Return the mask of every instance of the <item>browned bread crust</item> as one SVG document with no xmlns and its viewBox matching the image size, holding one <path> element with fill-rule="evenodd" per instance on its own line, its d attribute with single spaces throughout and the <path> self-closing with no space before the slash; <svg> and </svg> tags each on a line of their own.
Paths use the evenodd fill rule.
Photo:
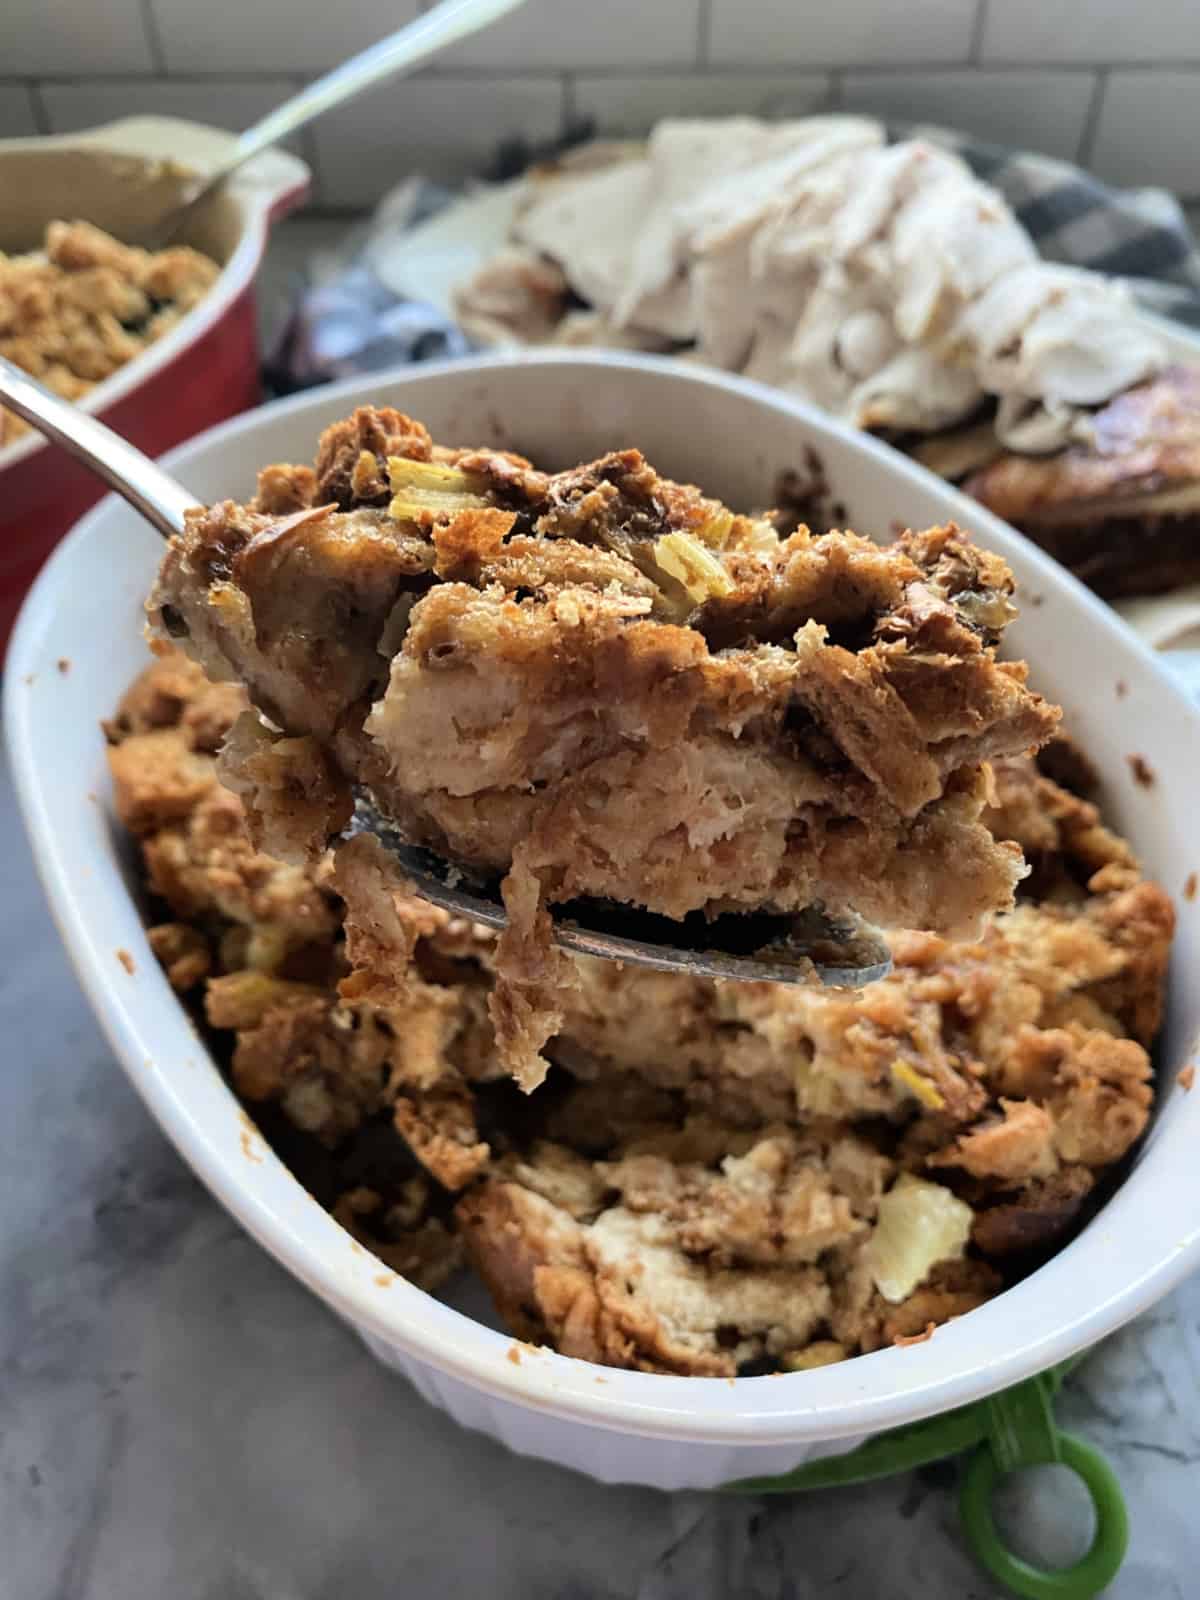
<svg viewBox="0 0 1200 1600">
<path fill-rule="evenodd" d="M 194 515 L 167 555 L 151 606 L 164 632 L 185 640 L 214 675 L 238 678 L 286 738 L 243 731 L 230 745 L 229 781 L 243 794 L 263 845 L 303 860 L 346 820 L 350 784 L 365 785 L 409 836 L 467 867 L 503 876 L 512 933 L 502 946 L 495 1014 L 513 1071 L 532 1087 L 569 978 L 550 952 L 546 905 L 590 895 L 676 917 L 736 910 L 794 911 L 816 903 L 884 925 L 970 936 L 1010 901 L 1023 869 L 1018 851 L 981 826 L 986 762 L 1045 743 L 1059 713 L 1027 688 L 1025 666 L 997 659 L 995 645 L 1014 613 L 1009 570 L 951 526 L 907 533 L 886 549 L 846 532 L 780 534 L 768 519 L 737 516 L 693 487 L 665 480 L 633 449 L 553 475 L 500 451 L 439 451 L 421 425 L 395 411 L 363 408 L 322 436 L 314 469 L 270 467 L 252 504 L 224 503 Z"/>
</svg>

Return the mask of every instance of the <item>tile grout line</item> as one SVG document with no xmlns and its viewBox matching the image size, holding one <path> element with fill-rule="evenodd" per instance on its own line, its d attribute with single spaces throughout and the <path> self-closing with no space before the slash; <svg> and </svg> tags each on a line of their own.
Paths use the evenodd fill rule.
<svg viewBox="0 0 1200 1600">
<path fill-rule="evenodd" d="M 134 89 L 148 85 L 171 87 L 194 87 L 249 86 L 310 81 L 309 77 L 295 71 L 281 70 L 271 72 L 155 73 L 151 72 L 139 73 L 78 75 L 43 72 L 35 77 L 9 78 L 0 77 L 0 87 L 36 83 L 43 87 L 82 89 L 94 87 L 107 88 L 127 87 Z"/>
<path fill-rule="evenodd" d="M 154 0 L 139 0 L 144 33 L 155 73 L 159 76 L 167 77 L 169 73 L 157 16 L 154 9 Z"/>
<path fill-rule="evenodd" d="M 299 130 L 298 139 L 301 156 L 310 169 L 311 175 L 310 195 L 304 209 L 320 208 L 324 192 L 319 145 L 317 141 L 315 124 L 310 122 Z M 292 89 L 296 92 L 305 87 L 309 80 L 303 77 L 297 77 L 290 80 Z"/>
<path fill-rule="evenodd" d="M 698 68 L 710 67 L 712 15 L 712 0 L 698 0 L 695 64 Z"/>
<path fill-rule="evenodd" d="M 992 57 L 978 64 L 981 71 L 1035 70 L 1042 71 L 1130 71 L 1154 74 L 1178 71 L 1193 72 L 1200 69 L 1200 56 L 1192 55 L 1162 59 L 1132 56 L 1116 61 L 1096 58 L 1078 59 L 1035 59 L 1016 57 Z"/>
<path fill-rule="evenodd" d="M 703 75 L 733 81 L 771 75 L 871 74 L 882 77 L 967 75 L 972 76 L 1073 76 L 1127 72 L 1200 74 L 1200 57 L 1177 61 L 1153 63 L 992 62 L 980 66 L 967 62 L 904 63 L 867 61 L 849 64 L 824 62 L 705 65 Z M 0 87 L 26 87 L 33 83 L 63 87 L 142 85 L 149 83 L 184 85 L 249 84 L 297 80 L 309 81 L 323 69 L 233 69 L 184 72 L 147 70 L 143 72 L 0 74 Z M 458 66 L 448 68 L 426 67 L 413 77 L 468 80 L 560 80 L 566 72 L 589 79 L 649 82 L 665 78 L 685 78 L 701 75 L 684 63 L 669 63 L 650 67 L 590 67 L 583 73 L 569 66 L 522 68 L 498 71 L 494 67 Z"/>
<path fill-rule="evenodd" d="M 575 126 L 577 110 L 574 73 L 564 72 L 561 77 L 560 137 L 564 139 L 570 136 Z"/>
<path fill-rule="evenodd" d="M 47 106 L 42 94 L 40 82 L 30 80 L 25 85 L 27 95 L 36 131 L 45 136 L 53 132 Z"/>
<path fill-rule="evenodd" d="M 1109 69 L 1102 68 L 1097 70 L 1093 89 L 1085 115 L 1077 149 L 1076 161 L 1079 166 L 1089 169 L 1108 86 Z"/>
<path fill-rule="evenodd" d="M 935 77 L 957 75 L 970 78 L 998 78 L 1028 76 L 1047 78 L 1053 76 L 1091 76 L 1098 72 L 1150 71 L 1150 67 L 1107 63 L 989 61 L 985 64 L 974 64 L 969 62 L 899 63 L 861 62 L 839 69 L 849 74 L 897 78 L 907 76 Z M 1185 62 L 1161 63 L 1157 66 L 1164 71 L 1200 74 L 1200 61 L 1189 60 Z"/>
<path fill-rule="evenodd" d="M 980 64 L 987 20 L 987 12 L 989 0 L 977 0 L 977 7 L 968 48 L 968 62 L 975 67 Z"/>
</svg>

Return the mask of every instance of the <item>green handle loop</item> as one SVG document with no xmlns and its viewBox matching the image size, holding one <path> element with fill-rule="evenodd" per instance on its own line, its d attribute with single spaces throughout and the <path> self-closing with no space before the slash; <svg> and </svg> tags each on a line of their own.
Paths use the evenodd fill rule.
<svg viewBox="0 0 1200 1600">
<path fill-rule="evenodd" d="M 998 1483 L 1007 1472 L 1048 1459 L 1044 1455 L 1000 1463 L 993 1436 L 974 1451 L 965 1468 L 960 1495 L 960 1514 L 968 1542 L 978 1560 L 1001 1583 L 1025 1600 L 1091 1600 L 1111 1582 L 1120 1568 L 1127 1549 L 1129 1533 L 1128 1518 L 1120 1486 L 1108 1463 L 1096 1450 L 1071 1434 L 1056 1432 L 1054 1458 L 1071 1468 L 1083 1481 L 1091 1497 L 1097 1526 L 1090 1549 L 1078 1562 L 1061 1569 L 1039 1569 L 1009 1551 L 1000 1538 L 992 1512 L 992 1495 Z"/>
<path fill-rule="evenodd" d="M 1024 1600 L 1091 1600 L 1117 1575 L 1128 1546 L 1128 1519 L 1119 1483 L 1102 1456 L 1075 1436 L 1057 1430 L 1052 1405 L 1065 1376 L 1083 1356 L 1076 1356 L 1010 1389 L 977 1402 L 875 1437 L 847 1454 L 814 1461 L 781 1476 L 743 1480 L 723 1486 L 727 1492 L 763 1495 L 869 1482 L 969 1451 L 960 1496 L 960 1511 L 967 1542 L 982 1565 L 1002 1584 Z M 1025 1467 L 1054 1462 L 1066 1464 L 1081 1477 L 1092 1498 L 1097 1528 L 1089 1552 L 1076 1564 L 1060 1570 L 1039 1569 L 1006 1550 L 992 1517 L 991 1496 L 1001 1477 Z"/>
</svg>

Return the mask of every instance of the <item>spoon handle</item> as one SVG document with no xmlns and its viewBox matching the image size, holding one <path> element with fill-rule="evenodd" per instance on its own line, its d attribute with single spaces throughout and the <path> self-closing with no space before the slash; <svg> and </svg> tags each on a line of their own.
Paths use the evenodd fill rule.
<svg viewBox="0 0 1200 1600">
<path fill-rule="evenodd" d="M 409 69 L 458 40 L 476 32 L 524 4 L 526 0 L 444 0 L 432 10 L 318 78 L 240 135 L 229 159 L 205 181 L 204 186 L 189 204 L 197 203 L 249 159 L 281 141 L 327 111 L 404 70 Z"/>
<path fill-rule="evenodd" d="M 167 539 L 182 530 L 185 511 L 199 502 L 152 460 L 90 414 L 59 397 L 7 359 L 0 357 L 0 403 L 20 416 L 46 437 L 92 470 L 141 513 Z"/>
</svg>

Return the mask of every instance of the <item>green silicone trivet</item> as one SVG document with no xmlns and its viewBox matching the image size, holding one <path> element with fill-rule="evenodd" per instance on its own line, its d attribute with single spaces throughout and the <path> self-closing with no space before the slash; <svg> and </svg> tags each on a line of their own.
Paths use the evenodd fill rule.
<svg viewBox="0 0 1200 1600">
<path fill-rule="evenodd" d="M 765 1494 L 848 1485 L 895 1475 L 969 1450 L 960 1493 L 960 1511 L 966 1542 L 978 1560 L 998 1581 L 1024 1600 L 1091 1600 L 1111 1582 L 1122 1564 L 1128 1544 L 1128 1518 L 1119 1483 L 1105 1459 L 1089 1445 L 1056 1427 L 1052 1403 L 1065 1375 L 1076 1363 L 1074 1359 L 999 1394 L 930 1419 L 874 1437 L 847 1454 L 813 1462 L 781 1476 L 743 1480 L 724 1486 L 731 1492 Z M 1061 1569 L 1039 1569 L 1008 1550 L 1001 1540 L 992 1513 L 992 1494 L 1003 1476 L 1026 1467 L 1056 1462 L 1067 1466 L 1081 1478 L 1092 1500 L 1096 1526 L 1090 1550 L 1077 1562 Z"/>
</svg>

